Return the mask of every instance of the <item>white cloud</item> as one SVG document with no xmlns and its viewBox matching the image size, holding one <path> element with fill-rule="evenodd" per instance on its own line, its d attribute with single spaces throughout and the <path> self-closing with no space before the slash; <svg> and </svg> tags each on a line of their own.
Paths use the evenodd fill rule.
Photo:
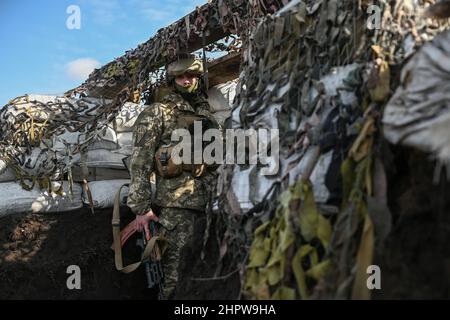
<svg viewBox="0 0 450 320">
<path fill-rule="evenodd" d="M 92 58 L 79 58 L 81 59 L 77 59 L 70 62 L 66 65 L 66 73 L 68 77 L 74 80 L 85 80 L 92 71 L 100 66 L 100 62 Z"/>
<path fill-rule="evenodd" d="M 151 21 L 154 21 L 159 23 L 161 27 L 165 27 L 181 18 L 190 12 L 194 11 L 196 6 L 200 6 L 207 3 L 207 0 L 186 0 L 182 1 L 178 0 L 167 0 L 161 3 L 157 3 L 153 0 L 131 0 L 130 2 L 131 6 L 136 8 L 136 12 L 145 17 Z"/>
</svg>

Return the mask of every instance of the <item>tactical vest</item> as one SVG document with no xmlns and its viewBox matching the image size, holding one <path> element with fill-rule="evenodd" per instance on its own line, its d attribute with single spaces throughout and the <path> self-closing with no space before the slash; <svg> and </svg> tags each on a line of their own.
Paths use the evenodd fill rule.
<svg viewBox="0 0 450 320">
<path fill-rule="evenodd" d="M 164 178 L 172 178 L 180 176 L 183 171 L 190 172 L 195 177 L 200 177 L 206 172 L 206 164 L 175 164 L 172 160 L 172 152 L 177 144 L 175 143 L 168 145 L 160 146 L 155 154 L 155 162 L 158 175 Z M 204 116 L 194 114 L 190 112 L 178 110 L 176 117 L 176 129 L 185 129 L 191 133 L 191 138 L 193 137 L 194 129 L 194 121 L 201 121 L 203 130 L 202 134 L 208 127 L 208 119 Z M 191 150 L 191 159 L 193 163 L 193 150 Z M 191 141 L 191 145 L 193 148 L 193 141 Z"/>
</svg>

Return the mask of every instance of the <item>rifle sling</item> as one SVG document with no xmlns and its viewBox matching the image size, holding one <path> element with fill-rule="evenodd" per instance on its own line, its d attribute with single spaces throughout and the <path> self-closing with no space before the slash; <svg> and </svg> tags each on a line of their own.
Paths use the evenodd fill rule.
<svg viewBox="0 0 450 320">
<path fill-rule="evenodd" d="M 145 260 L 149 259 L 152 251 L 158 246 L 158 242 L 160 242 L 161 256 L 166 248 L 167 244 L 167 240 L 163 237 L 158 236 L 154 236 L 148 241 L 144 250 L 141 257 L 141 260 L 137 262 L 124 267 L 123 264 L 122 254 L 122 250 L 120 242 L 120 193 L 123 187 L 129 185 L 124 183 L 119 189 L 115 197 L 112 222 L 113 239 L 114 243 L 115 259 L 115 266 L 117 270 L 127 274 L 132 272 L 136 270 Z"/>
</svg>

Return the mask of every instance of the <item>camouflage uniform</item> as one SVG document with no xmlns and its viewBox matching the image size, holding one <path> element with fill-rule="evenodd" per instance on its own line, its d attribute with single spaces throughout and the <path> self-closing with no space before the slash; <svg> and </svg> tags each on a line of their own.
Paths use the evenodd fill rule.
<svg viewBox="0 0 450 320">
<path fill-rule="evenodd" d="M 167 237 L 169 243 L 162 262 L 166 278 L 165 296 L 169 297 L 174 291 L 178 278 L 178 267 L 182 250 L 192 239 L 195 217 L 204 212 L 208 199 L 208 189 L 205 182 L 211 178 L 211 173 L 207 171 L 203 176 L 196 178 L 189 172 L 183 171 L 180 176 L 171 178 L 164 178 L 156 174 L 156 190 L 153 198 L 149 178 L 152 172 L 156 172 L 155 167 L 155 154 L 159 147 L 171 144 L 171 133 L 178 128 L 177 119 L 184 116 L 195 115 L 203 116 L 217 125 L 209 109 L 209 105 L 205 99 L 195 94 L 189 96 L 189 101 L 177 92 L 171 92 L 159 102 L 146 107 L 137 118 L 134 128 L 133 137 L 133 149 L 131 159 L 131 180 L 128 201 L 128 205 L 135 214 L 142 215 L 153 209 L 159 218 L 159 231 Z"/>
</svg>

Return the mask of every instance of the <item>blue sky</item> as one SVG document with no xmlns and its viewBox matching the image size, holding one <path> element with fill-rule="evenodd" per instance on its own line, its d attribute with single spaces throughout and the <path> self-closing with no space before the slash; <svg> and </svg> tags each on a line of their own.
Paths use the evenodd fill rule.
<svg viewBox="0 0 450 320">
<path fill-rule="evenodd" d="M 88 72 L 94 68 L 105 64 L 153 36 L 157 30 L 168 25 L 194 10 L 196 6 L 204 4 L 205 0 L 59 0 L 0 0 L 0 38 L 1 42 L 0 59 L 0 108 L 13 98 L 27 93 L 48 94 L 60 94 L 82 83 Z M 71 5 L 79 6 L 81 15 L 81 29 L 67 29 L 66 22 L 71 15 L 65 11 Z"/>
</svg>

